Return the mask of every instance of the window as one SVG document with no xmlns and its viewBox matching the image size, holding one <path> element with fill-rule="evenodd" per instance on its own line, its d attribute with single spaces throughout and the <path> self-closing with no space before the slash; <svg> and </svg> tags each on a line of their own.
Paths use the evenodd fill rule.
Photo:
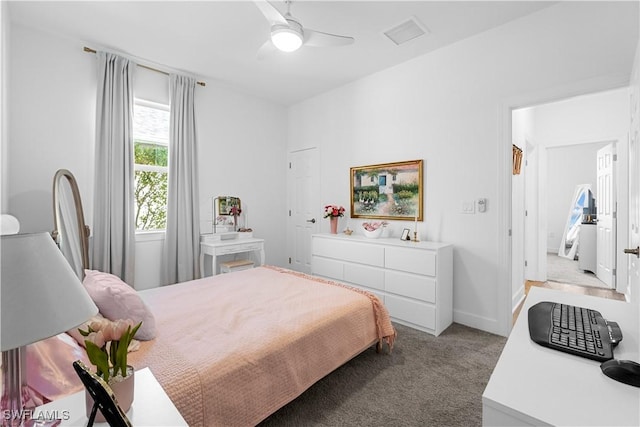
<svg viewBox="0 0 640 427">
<path fill-rule="evenodd" d="M 135 222 L 137 231 L 164 230 L 166 226 L 168 178 L 169 106 L 136 99 L 134 106 L 134 121 L 133 126 L 135 186 L 134 198 L 135 204 Z"/>
</svg>

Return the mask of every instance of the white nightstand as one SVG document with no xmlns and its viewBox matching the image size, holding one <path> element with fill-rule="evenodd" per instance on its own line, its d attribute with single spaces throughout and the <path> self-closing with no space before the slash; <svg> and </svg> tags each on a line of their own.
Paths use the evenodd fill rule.
<svg viewBox="0 0 640 427">
<path fill-rule="evenodd" d="M 126 415 L 134 426 L 152 426 L 156 427 L 167 426 L 188 426 L 186 422 L 167 395 L 148 367 L 135 372 L 135 394 L 132 406 Z M 60 426 L 85 426 L 87 422 L 85 403 L 85 392 L 82 391 L 39 407 L 34 412 L 34 418 L 38 418 L 38 414 L 54 414 L 63 419 Z M 108 423 L 94 423 L 94 426 L 108 426 Z"/>
</svg>

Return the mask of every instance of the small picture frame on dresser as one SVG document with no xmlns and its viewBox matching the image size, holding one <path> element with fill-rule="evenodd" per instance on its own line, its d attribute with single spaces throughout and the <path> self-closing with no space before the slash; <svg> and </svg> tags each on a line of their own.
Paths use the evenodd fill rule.
<svg viewBox="0 0 640 427">
<path fill-rule="evenodd" d="M 401 240 L 410 240 L 410 238 L 409 233 L 410 235 L 410 230 L 406 228 L 404 228 L 401 236 Z"/>
</svg>

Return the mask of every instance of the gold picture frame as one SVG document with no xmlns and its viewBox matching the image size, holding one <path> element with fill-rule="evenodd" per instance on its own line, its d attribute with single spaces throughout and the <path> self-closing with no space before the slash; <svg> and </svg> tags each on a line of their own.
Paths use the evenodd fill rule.
<svg viewBox="0 0 640 427">
<path fill-rule="evenodd" d="M 356 167 L 350 167 L 350 206 L 351 218 L 366 218 L 388 220 L 412 220 L 423 221 L 423 160 L 415 160 Z"/>
</svg>

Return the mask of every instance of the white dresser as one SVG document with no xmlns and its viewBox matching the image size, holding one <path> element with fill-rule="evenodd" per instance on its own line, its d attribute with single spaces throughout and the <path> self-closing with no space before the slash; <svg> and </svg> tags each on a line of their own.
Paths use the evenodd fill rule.
<svg viewBox="0 0 640 427">
<path fill-rule="evenodd" d="M 314 234 L 312 238 L 312 274 L 348 283 L 374 293 L 383 301 L 394 321 L 432 334 L 438 335 L 452 323 L 453 302 L 452 289 L 452 246 L 444 243 L 403 241 L 397 238 L 387 238 L 371 239 L 361 236 L 354 236 L 323 234 Z"/>
</svg>

